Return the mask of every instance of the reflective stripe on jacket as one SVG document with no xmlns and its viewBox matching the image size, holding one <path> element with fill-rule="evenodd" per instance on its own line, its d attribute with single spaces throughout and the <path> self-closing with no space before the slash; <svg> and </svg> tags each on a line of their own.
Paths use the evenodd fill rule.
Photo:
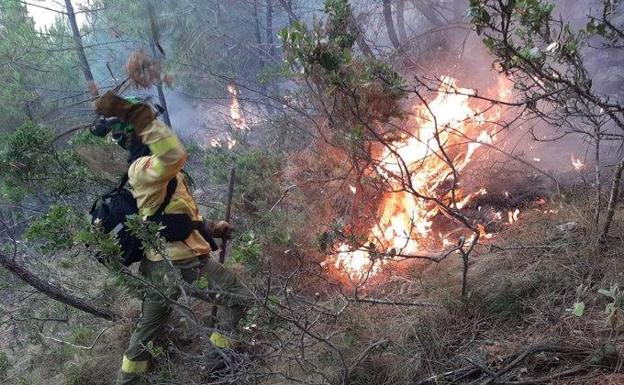
<svg viewBox="0 0 624 385">
<path fill-rule="evenodd" d="M 187 160 L 187 155 L 183 146 L 175 134 L 167 125 L 160 121 L 154 120 L 139 134 L 143 143 L 149 147 L 152 155 L 139 158 L 130 165 L 128 172 L 129 182 L 132 187 L 132 192 L 136 200 L 140 215 L 151 215 L 155 213 L 165 198 L 167 185 L 171 178 L 176 177 L 178 183 L 169 205 L 165 208 L 164 213 L 184 213 L 188 215 L 194 220 L 200 220 L 199 210 L 188 189 L 184 176 L 181 171 Z M 170 260 L 181 260 L 201 255 L 209 254 L 211 248 L 198 231 L 193 231 L 185 241 L 173 242 L 168 242 L 166 251 Z M 145 255 L 149 260 L 158 261 L 164 258 L 153 250 L 148 250 Z"/>
</svg>

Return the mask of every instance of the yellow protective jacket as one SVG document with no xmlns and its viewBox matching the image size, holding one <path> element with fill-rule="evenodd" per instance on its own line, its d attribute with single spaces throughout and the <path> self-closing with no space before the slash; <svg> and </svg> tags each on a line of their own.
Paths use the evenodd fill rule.
<svg viewBox="0 0 624 385">
<path fill-rule="evenodd" d="M 149 147 L 152 155 L 139 158 L 131 164 L 128 171 L 129 183 L 132 188 L 132 193 L 136 200 L 140 215 L 147 216 L 155 213 L 164 200 L 168 183 L 173 177 L 177 178 L 177 187 L 170 202 L 164 210 L 164 214 L 177 213 L 185 213 L 193 220 L 201 220 L 198 208 L 190 193 L 183 174 L 180 172 L 187 161 L 187 154 L 183 146 L 175 134 L 167 125 L 160 121 L 154 120 L 142 130 L 139 135 L 143 143 Z M 185 241 L 167 242 L 167 258 L 174 260 L 181 260 L 210 253 L 210 246 L 196 229 Z M 156 261 L 163 260 L 163 256 L 153 250 L 146 250 L 146 256 L 149 260 Z"/>
</svg>

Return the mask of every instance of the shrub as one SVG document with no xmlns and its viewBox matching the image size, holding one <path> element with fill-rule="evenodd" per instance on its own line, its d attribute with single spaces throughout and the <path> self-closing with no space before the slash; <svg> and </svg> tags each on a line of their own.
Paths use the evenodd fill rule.
<svg viewBox="0 0 624 385">
<path fill-rule="evenodd" d="M 258 242 L 253 232 L 246 232 L 241 238 L 233 247 L 231 253 L 231 261 L 244 265 L 247 270 L 253 275 L 257 273 L 261 266 L 262 247 Z"/>
<path fill-rule="evenodd" d="M 79 221 L 78 216 L 72 208 L 62 205 L 52 205 L 45 215 L 34 220 L 25 231 L 24 238 L 29 241 L 36 242 L 43 253 L 49 254 L 58 250 L 71 247 L 73 243 L 73 235 L 76 223 Z"/>
<path fill-rule="evenodd" d="M 29 121 L 11 133 L 0 137 L 0 183 L 4 197 L 13 201 L 20 201 L 31 194 L 40 195 L 42 190 L 60 194 L 69 194 L 79 192 L 89 174 L 78 154 L 71 149 L 61 150 L 54 149 L 54 135 L 50 129 L 38 126 L 34 123 Z"/>
</svg>

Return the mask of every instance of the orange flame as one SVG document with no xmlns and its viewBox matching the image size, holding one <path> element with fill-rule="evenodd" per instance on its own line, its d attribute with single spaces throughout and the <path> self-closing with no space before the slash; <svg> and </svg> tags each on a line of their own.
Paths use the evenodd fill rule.
<svg viewBox="0 0 624 385">
<path fill-rule="evenodd" d="M 513 211 L 509 210 L 508 213 L 508 223 L 511 224 L 517 222 L 519 218 L 520 211 L 521 210 L 517 209 Z"/>
<path fill-rule="evenodd" d="M 248 126 L 242 112 L 240 103 L 239 98 L 239 92 L 234 83 L 232 82 L 227 84 L 226 88 L 228 92 L 231 96 L 231 100 L 229 109 L 230 113 L 230 117 L 233 121 L 234 127 L 245 130 L 248 129 Z"/>
<path fill-rule="evenodd" d="M 495 140 L 494 133 L 482 128 L 486 122 L 484 114 L 476 111 L 468 103 L 469 97 L 474 94 L 474 90 L 457 88 L 455 79 L 444 77 L 437 97 L 426 105 L 414 106 L 414 117 L 402 137 L 387 144 L 376 158 L 377 166 L 373 172 L 387 181 L 394 191 L 384 193 L 379 209 L 379 219 L 370 231 L 369 240 L 379 249 L 392 250 L 404 254 L 417 253 L 434 241 L 443 246 L 457 242 L 446 239 L 442 234 L 432 235 L 433 220 L 440 212 L 440 208 L 430 199 L 421 199 L 416 196 L 433 197 L 459 209 L 464 208 L 480 195 L 488 194 L 485 189 L 467 194 L 463 193 L 454 177 L 454 172 L 459 173 L 470 163 L 477 150 L 484 144 L 491 144 Z M 338 246 L 337 256 L 333 257 L 334 266 L 351 276 L 374 275 L 384 262 L 378 259 L 372 262 L 365 248 L 350 249 L 345 243 Z M 488 119 L 499 118 L 501 110 L 491 109 Z M 478 228 L 485 238 L 491 237 L 482 225 Z M 446 195 L 440 196 L 439 190 L 449 191 Z M 508 92 L 499 90 L 500 95 L 508 96 Z M 449 188 L 449 184 L 454 184 L 454 188 Z"/>
<path fill-rule="evenodd" d="M 585 164 L 578 158 L 576 158 L 574 154 L 571 154 L 571 162 L 576 171 L 581 171 L 585 166 Z"/>
</svg>

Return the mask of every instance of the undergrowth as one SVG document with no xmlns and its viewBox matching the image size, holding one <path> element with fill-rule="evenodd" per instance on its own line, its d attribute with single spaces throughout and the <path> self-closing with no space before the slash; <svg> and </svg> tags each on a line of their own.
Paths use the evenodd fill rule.
<svg viewBox="0 0 624 385">
<path fill-rule="evenodd" d="M 622 322 L 609 323 L 607 308 L 619 312 L 622 304 L 598 291 L 623 286 L 624 248 L 622 213 L 618 212 L 608 243 L 595 243 L 586 197 L 581 195 L 523 212 L 520 221 L 477 248 L 470 261 L 468 297 L 461 300 L 461 260 L 450 258 L 439 265 L 415 264 L 387 273 L 385 281 L 365 288 L 363 296 L 393 300 L 427 302 L 430 306 L 409 306 L 351 303 L 346 306 L 334 283 L 308 276 L 293 280 L 284 290 L 301 293 L 320 292 L 311 300 L 336 315 L 330 316 L 319 314 L 314 324 L 309 325 L 313 333 L 326 336 L 333 349 L 322 343 L 306 345 L 304 357 L 323 371 L 325 382 L 357 384 L 416 384 L 430 376 L 477 364 L 495 371 L 528 347 L 542 345 L 569 346 L 583 350 L 583 355 L 544 353 L 541 360 L 527 359 L 524 375 L 541 375 L 586 361 L 593 363 L 590 370 L 569 379 L 569 384 L 592 384 L 621 369 L 624 344 L 620 333 Z M 126 317 L 122 323 L 111 325 L 90 322 L 74 324 L 68 333 L 57 335 L 69 344 L 45 341 L 49 349 L 30 354 L 31 358 L 49 365 L 40 367 L 31 377 L 50 376 L 49 384 L 86 385 L 112 383 L 133 323 L 139 311 L 138 302 L 110 279 L 96 285 L 95 295 L 117 307 Z M 282 317 L 281 309 L 290 305 L 282 294 L 277 291 L 266 297 L 264 305 L 252 310 L 246 318 L 245 376 L 235 378 L 240 383 L 280 384 L 283 378 L 268 373 L 286 373 L 301 381 L 314 382 L 320 379 L 293 364 L 302 353 L 296 340 L 291 339 L 294 325 Z M 188 322 L 176 312 L 159 345 L 160 351 L 152 376 L 156 383 L 175 384 L 186 378 L 201 384 L 219 380 L 197 369 L 206 345 L 206 337 L 196 334 Z M 267 259 L 261 242 L 249 231 L 242 234 L 232 255 L 234 261 L 246 267 L 246 281 L 261 294 L 267 282 Z M 43 383 L 36 378 L 14 377 L 15 354 L 0 355 L 0 373 L 11 383 Z M 195 309 L 202 318 L 210 313 L 210 307 L 196 302 Z M 352 365 L 346 378 L 340 359 Z M 273 352 L 275 340 L 284 343 L 279 353 Z M 89 348 L 101 330 L 108 326 L 108 330 Z M 575 303 L 583 304 L 583 313 L 575 312 Z M 570 229 L 557 226 L 574 222 Z"/>
</svg>

